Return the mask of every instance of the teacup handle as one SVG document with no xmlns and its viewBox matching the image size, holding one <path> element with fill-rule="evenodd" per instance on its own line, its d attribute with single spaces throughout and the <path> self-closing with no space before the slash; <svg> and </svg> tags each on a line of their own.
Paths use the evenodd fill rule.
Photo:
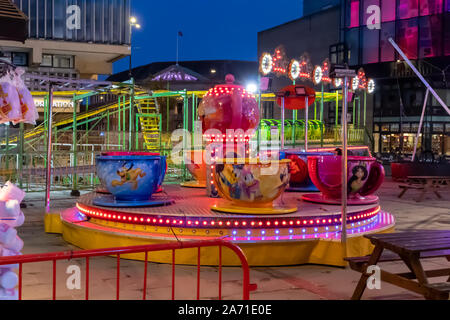
<svg viewBox="0 0 450 320">
<path fill-rule="evenodd" d="M 379 188 L 384 180 L 385 175 L 385 171 L 384 168 L 380 162 L 376 161 L 371 166 L 369 175 L 368 180 L 359 193 L 360 195 L 365 196 L 372 194 Z"/>
</svg>

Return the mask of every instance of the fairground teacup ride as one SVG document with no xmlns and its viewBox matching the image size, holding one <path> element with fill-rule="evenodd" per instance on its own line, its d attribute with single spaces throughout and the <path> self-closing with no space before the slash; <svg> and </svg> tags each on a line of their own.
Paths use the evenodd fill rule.
<svg viewBox="0 0 450 320">
<path fill-rule="evenodd" d="M 372 195 L 381 185 L 384 179 L 385 172 L 383 167 L 374 157 L 348 156 L 347 185 L 347 205 L 361 205 L 372 204 L 378 202 L 378 196 Z M 306 201 L 325 204 L 340 204 L 342 195 L 342 156 L 332 155 L 322 155 L 318 156 L 312 156 L 308 157 L 308 170 L 312 181 L 321 192 L 318 194 L 306 194 L 302 195 L 302 199 Z"/>
<path fill-rule="evenodd" d="M 285 150 L 280 153 L 280 159 L 290 159 L 289 168 L 290 178 L 289 185 L 286 191 L 303 192 L 318 192 L 319 190 L 313 183 L 309 175 L 308 166 L 308 157 L 310 156 L 333 155 L 333 153 L 327 152 L 314 152 L 294 150 Z"/>
<path fill-rule="evenodd" d="M 287 159 L 277 160 L 263 161 L 259 159 L 239 158 L 228 158 L 217 161 L 213 168 L 213 180 L 219 194 L 225 200 L 211 207 L 212 210 L 221 212 L 245 214 L 283 214 L 297 212 L 297 206 L 289 204 L 275 204 L 274 201 L 280 197 L 288 185 L 290 176 L 288 167 L 291 160 Z"/>
<path fill-rule="evenodd" d="M 96 173 L 102 183 L 111 195 L 97 197 L 93 201 L 94 205 L 113 207 L 128 207 L 151 206 L 167 205 L 173 203 L 172 199 L 165 197 L 152 198 L 152 196 L 160 187 L 164 179 L 166 170 L 166 157 L 164 156 L 146 153 L 147 152 L 123 153 L 105 153 L 108 155 L 100 155 L 96 157 Z"/>
<path fill-rule="evenodd" d="M 194 177 L 195 180 L 191 181 L 182 182 L 180 185 L 183 187 L 200 188 L 206 188 L 206 164 L 204 158 L 204 150 L 188 150 L 185 157 L 185 165 L 190 174 Z"/>
</svg>

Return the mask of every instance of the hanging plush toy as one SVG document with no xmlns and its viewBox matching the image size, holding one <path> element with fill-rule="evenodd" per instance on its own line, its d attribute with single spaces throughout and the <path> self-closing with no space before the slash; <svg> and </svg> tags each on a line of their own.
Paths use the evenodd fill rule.
<svg viewBox="0 0 450 320">
<path fill-rule="evenodd" d="M 13 81 L 17 91 L 21 108 L 21 120 L 16 122 L 23 122 L 35 125 L 39 115 L 32 96 L 30 92 L 23 81 L 21 77 L 25 71 L 21 68 L 17 68 L 13 74 Z M 14 125 L 16 123 L 13 121 Z"/>
<path fill-rule="evenodd" d="M 4 123 L 12 121 L 18 121 L 21 119 L 22 115 L 19 97 L 15 86 L 13 83 L 9 73 L 0 79 L 0 123 Z"/>
</svg>

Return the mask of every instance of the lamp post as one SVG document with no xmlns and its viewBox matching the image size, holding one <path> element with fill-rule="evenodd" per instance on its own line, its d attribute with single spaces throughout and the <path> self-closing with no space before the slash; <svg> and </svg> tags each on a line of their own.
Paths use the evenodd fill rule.
<svg viewBox="0 0 450 320">
<path fill-rule="evenodd" d="M 135 17 L 131 17 L 130 20 L 129 26 L 130 30 L 130 47 L 129 66 L 129 74 L 130 80 L 132 77 L 132 33 L 133 27 L 136 27 L 138 29 L 140 29 L 141 25 L 137 23 L 137 19 Z"/>
<path fill-rule="evenodd" d="M 129 76 L 131 84 L 130 100 L 129 119 L 129 150 L 131 151 L 135 143 L 133 140 L 135 137 L 134 132 L 132 132 L 134 128 L 133 122 L 134 120 L 134 88 L 135 84 L 134 79 L 132 75 L 132 34 L 133 26 L 140 30 L 140 26 L 137 22 L 137 20 L 135 17 L 131 17 L 129 25 L 130 25 L 130 45 L 129 68 Z"/>
</svg>

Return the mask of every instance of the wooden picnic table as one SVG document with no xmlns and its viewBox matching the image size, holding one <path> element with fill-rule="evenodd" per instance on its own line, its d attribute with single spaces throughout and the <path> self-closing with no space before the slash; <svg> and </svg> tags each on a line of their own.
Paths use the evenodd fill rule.
<svg viewBox="0 0 450 320">
<path fill-rule="evenodd" d="M 421 202 L 424 198 L 426 193 L 430 191 L 434 192 L 438 198 L 442 198 L 438 190 L 446 186 L 450 186 L 450 176 L 407 176 L 406 183 L 399 184 L 399 188 L 403 189 L 398 196 L 399 199 L 405 194 L 407 190 L 411 189 L 415 189 L 422 190 L 421 194 L 417 200 L 417 202 Z"/>
<path fill-rule="evenodd" d="M 350 258 L 346 258 L 352 269 L 362 273 L 361 277 L 356 287 L 352 297 L 353 300 L 359 300 L 364 292 L 366 287 L 367 281 L 371 274 L 366 273 L 367 267 L 371 265 L 376 265 L 380 262 L 395 261 L 403 261 L 411 272 L 401 273 L 396 274 L 380 269 L 381 280 L 414 292 L 422 295 L 427 299 L 449 299 L 450 287 L 450 277 L 448 277 L 447 282 L 435 283 L 430 283 L 428 279 L 434 277 L 450 276 L 450 268 L 439 269 L 435 270 L 424 270 L 421 263 L 422 259 L 445 257 L 450 263 L 450 230 L 441 231 L 435 230 L 424 230 L 420 231 L 364 235 L 376 246 L 370 256 Z"/>
</svg>

